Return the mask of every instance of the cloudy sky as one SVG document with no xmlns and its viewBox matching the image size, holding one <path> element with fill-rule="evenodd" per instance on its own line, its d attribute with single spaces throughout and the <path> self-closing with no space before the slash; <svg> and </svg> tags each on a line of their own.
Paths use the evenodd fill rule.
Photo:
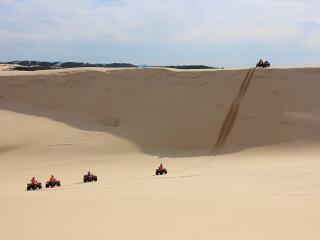
<svg viewBox="0 0 320 240">
<path fill-rule="evenodd" d="M 114 62 L 130 62 L 136 64 L 151 64 L 158 65 L 181 64 L 205 64 L 214 66 L 235 67 L 251 66 L 260 58 L 268 58 L 273 65 L 282 66 L 320 65 L 320 0 L 0 0 L 0 61 L 29 59 L 34 60 L 99 62 L 103 63 Z"/>
</svg>

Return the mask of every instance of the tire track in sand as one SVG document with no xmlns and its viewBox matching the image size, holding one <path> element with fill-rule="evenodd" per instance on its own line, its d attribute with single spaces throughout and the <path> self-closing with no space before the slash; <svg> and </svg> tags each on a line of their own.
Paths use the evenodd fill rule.
<svg viewBox="0 0 320 240">
<path fill-rule="evenodd" d="M 252 80 L 255 72 L 255 68 L 253 68 L 248 71 L 240 87 L 239 91 L 237 95 L 234 99 L 225 119 L 219 131 L 219 134 L 217 139 L 211 151 L 211 155 L 216 155 L 221 148 L 222 148 L 228 137 L 234 125 L 238 115 L 242 100 L 245 95 Z"/>
</svg>

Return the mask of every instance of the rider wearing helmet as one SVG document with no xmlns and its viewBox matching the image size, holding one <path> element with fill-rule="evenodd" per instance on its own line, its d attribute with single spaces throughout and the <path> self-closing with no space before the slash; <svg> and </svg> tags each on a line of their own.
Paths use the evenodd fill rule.
<svg viewBox="0 0 320 240">
<path fill-rule="evenodd" d="M 270 67 L 270 63 L 266 60 L 264 63 L 264 67 Z"/>
<path fill-rule="evenodd" d="M 263 67 L 264 62 L 263 61 L 261 58 L 258 63 L 257 62 L 256 67 Z"/>
<path fill-rule="evenodd" d="M 35 185 L 37 182 L 38 181 L 34 178 L 36 177 L 32 177 L 31 182 L 32 185 Z"/>
<path fill-rule="evenodd" d="M 49 179 L 49 182 L 54 182 L 55 180 L 54 175 L 51 175 Z"/>
</svg>

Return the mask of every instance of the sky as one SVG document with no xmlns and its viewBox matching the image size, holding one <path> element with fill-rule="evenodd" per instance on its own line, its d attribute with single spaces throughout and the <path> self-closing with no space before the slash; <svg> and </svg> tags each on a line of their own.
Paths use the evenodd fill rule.
<svg viewBox="0 0 320 240">
<path fill-rule="evenodd" d="M 135 64 L 166 65 L 199 64 L 221 67 L 244 67 L 254 65 L 260 58 L 269 60 L 273 66 L 315 66 L 320 64 L 320 0 L 0 0 L 0 61 L 21 60 L 60 61 L 73 61 L 97 63 L 128 62 Z"/>
</svg>

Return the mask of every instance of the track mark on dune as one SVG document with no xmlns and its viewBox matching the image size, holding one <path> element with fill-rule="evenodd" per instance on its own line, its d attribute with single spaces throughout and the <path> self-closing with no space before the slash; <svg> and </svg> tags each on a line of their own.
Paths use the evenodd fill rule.
<svg viewBox="0 0 320 240">
<path fill-rule="evenodd" d="M 237 95 L 234 99 L 225 119 L 220 129 L 218 137 L 211 152 L 211 155 L 217 154 L 217 153 L 223 146 L 231 132 L 234 125 L 236 121 L 242 101 L 245 95 L 252 80 L 253 76 L 255 72 L 254 68 L 248 71 L 240 87 L 239 91 Z"/>
<path fill-rule="evenodd" d="M 59 144 L 55 144 L 45 145 L 48 147 L 60 147 L 71 146 L 74 144 L 68 143 L 63 143 Z"/>
<path fill-rule="evenodd" d="M 121 122 L 120 118 L 113 117 L 110 117 L 106 118 L 101 118 L 98 122 L 99 125 L 113 127 L 119 127 L 121 123 Z"/>
</svg>

